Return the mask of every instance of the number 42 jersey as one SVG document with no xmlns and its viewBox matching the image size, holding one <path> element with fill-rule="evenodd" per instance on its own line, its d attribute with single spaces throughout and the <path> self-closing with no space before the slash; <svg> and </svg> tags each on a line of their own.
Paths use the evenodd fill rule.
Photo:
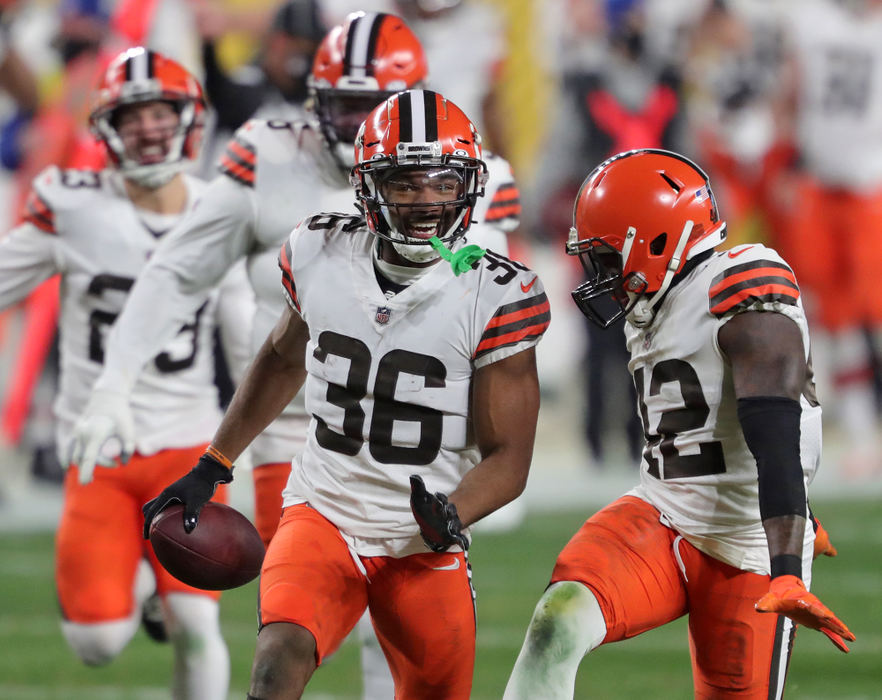
<svg viewBox="0 0 882 700">
<path fill-rule="evenodd" d="M 809 334 L 794 273 L 775 251 L 758 244 L 715 253 L 674 285 L 660 306 L 651 326 L 640 328 L 625 324 L 627 343 L 631 356 L 629 368 L 634 378 L 646 441 L 641 467 L 641 484 L 632 492 L 661 510 L 662 520 L 700 550 L 739 569 L 767 574 L 769 570 L 768 546 L 759 511 L 756 462 L 745 442 L 738 417 L 730 366 L 717 341 L 719 329 L 736 314 L 751 311 L 784 314 L 798 325 L 809 360 Z M 820 459 L 821 435 L 821 411 L 809 370 L 801 401 L 801 458 L 806 486 L 812 481 Z M 807 552 L 812 551 L 811 523 L 807 523 Z"/>
<path fill-rule="evenodd" d="M 363 556 L 402 556 L 425 551 L 409 506 L 409 475 L 421 475 L 430 491 L 451 492 L 480 458 L 470 426 L 470 389 L 473 374 L 482 367 L 533 347 L 545 332 L 550 319 L 549 305 L 540 280 L 527 268 L 489 250 L 473 268 L 456 277 L 447 263 L 440 260 L 404 290 L 387 299 L 376 280 L 373 251 L 378 241 L 359 217 L 323 213 L 300 222 L 279 254 L 286 300 L 310 327 L 306 355 L 305 404 L 311 420 L 306 449 L 296 457 L 284 496 L 284 506 L 307 502 L 337 526 L 354 551 Z"/>
</svg>

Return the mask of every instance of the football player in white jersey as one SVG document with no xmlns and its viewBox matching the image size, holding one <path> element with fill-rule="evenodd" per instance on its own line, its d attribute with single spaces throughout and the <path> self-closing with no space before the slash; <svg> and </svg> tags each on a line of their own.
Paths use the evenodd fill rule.
<svg viewBox="0 0 882 700">
<path fill-rule="evenodd" d="M 602 328 L 625 316 L 627 345 L 646 438 L 639 486 L 589 518 L 558 557 L 549 586 L 537 606 L 504 696 L 507 700 L 572 698 L 578 665 L 585 654 L 600 645 L 625 639 L 688 615 L 695 697 L 781 698 L 796 624 L 820 630 L 843 652 L 855 636 L 809 590 L 815 535 L 805 493 L 820 459 L 821 409 L 815 397 L 809 361 L 809 335 L 798 286 L 791 269 L 775 251 L 756 243 L 716 252 L 726 233 L 706 176 L 695 163 L 673 152 L 647 149 L 624 152 L 600 164 L 585 180 L 577 197 L 567 253 L 579 256 L 589 278 L 572 293 L 578 308 Z"/>
<path fill-rule="evenodd" d="M 882 471 L 881 447 L 873 370 L 882 351 L 882 291 L 878 283 L 878 260 L 882 259 L 882 40 L 882 2 L 878 0 L 809 0 L 784 4 L 788 11 L 782 24 L 787 41 L 789 78 L 781 91 L 783 112 L 791 121 L 784 126 L 799 157 L 797 184 L 789 224 L 780 231 L 781 247 L 805 288 L 809 317 L 817 320 L 814 356 L 820 385 L 830 399 L 827 416 L 840 427 L 846 447 L 840 467 L 843 477 L 876 478 Z"/>
<path fill-rule="evenodd" d="M 84 409 L 104 359 L 106 337 L 141 269 L 176 221 L 196 206 L 206 184 L 182 172 L 198 152 L 205 107 L 199 82 L 178 63 L 145 48 L 132 48 L 119 55 L 109 66 L 98 89 L 90 120 L 96 135 L 105 144 L 111 165 L 101 172 L 47 168 L 34 181 L 23 222 L 0 241 L 0 309 L 15 303 L 52 274 L 61 274 L 61 378 L 56 407 L 59 450 L 67 452 L 73 424 Z M 131 390 L 130 436 L 114 452 L 98 455 L 101 462 L 117 469 L 78 468 L 79 456 L 75 452 L 64 485 L 64 501 L 57 535 L 56 578 L 64 637 L 85 665 L 106 665 L 124 648 L 138 627 L 143 601 L 152 592 L 151 577 L 162 600 L 174 654 L 174 697 L 207 700 L 226 699 L 229 673 L 228 652 L 219 629 L 217 595 L 180 584 L 159 565 L 149 544 L 142 539 L 141 504 L 173 476 L 184 474 L 203 450 L 221 418 L 214 378 L 213 334 L 222 312 L 218 293 L 199 295 L 197 307 L 171 340 L 155 352 Z M 142 559 L 149 561 L 153 574 L 142 580 Z M 234 337 L 244 320 L 233 315 Z"/>
<path fill-rule="evenodd" d="M 324 213 L 302 220 L 282 247 L 279 261 L 287 306 L 244 378 L 210 447 L 194 469 L 145 506 L 145 528 L 164 507 L 177 500 L 185 504 L 185 527 L 195 528 L 200 509 L 218 484 L 232 480 L 232 463 L 303 385 L 311 420 L 305 448 L 295 456 L 284 496 L 285 513 L 268 549 L 261 576 L 260 625 L 249 698 L 299 697 L 313 672 L 368 610 L 394 676 L 396 697 L 468 699 L 471 689 L 475 646 L 475 612 L 468 560 L 468 526 L 516 497 L 524 488 L 531 459 L 539 401 L 535 348 L 550 321 L 548 302 L 538 277 L 523 265 L 463 240 L 487 178 L 479 137 L 469 119 L 451 102 L 431 91 L 411 90 L 390 97 L 369 115 L 357 138 L 353 182 L 363 215 Z"/>
<path fill-rule="evenodd" d="M 313 118 L 307 122 L 252 120 L 244 125 L 230 142 L 220 164 L 221 174 L 211 183 L 199 208 L 174 232 L 140 277 L 107 343 L 105 367 L 89 405 L 75 431 L 85 464 L 94 460 L 102 443 L 112 434 L 128 434 L 128 395 L 132 381 L 155 351 L 192 312 L 192 292 L 211 289 L 234 262 L 244 258 L 258 303 L 252 334 L 256 353 L 285 305 L 275 274 L 278 248 L 298 221 L 317 211 L 356 211 L 349 179 L 355 133 L 369 110 L 398 90 L 422 85 L 427 79 L 426 60 L 420 43 L 400 17 L 380 13 L 354 13 L 327 34 L 316 54 L 310 80 Z M 309 418 L 299 396 L 254 442 L 250 448 L 255 494 L 255 523 L 265 543 L 274 535 L 282 510 L 282 492 L 290 471 L 290 458 L 303 448 Z M 520 210 L 518 191 L 508 162 L 485 152 L 489 176 L 486 195 L 474 205 L 469 239 L 505 256 L 507 249 L 505 233 L 517 227 Z M 366 674 L 382 667 L 382 657 L 363 661 Z M 177 301 L 157 308 L 154 301 L 160 294 Z M 384 685 L 381 675 L 365 678 L 365 686 Z M 367 696 L 380 694 L 366 689 Z"/>
</svg>

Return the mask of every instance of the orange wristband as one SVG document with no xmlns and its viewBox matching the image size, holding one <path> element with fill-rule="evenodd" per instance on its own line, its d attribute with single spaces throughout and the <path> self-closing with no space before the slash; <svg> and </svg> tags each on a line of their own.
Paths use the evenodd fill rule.
<svg viewBox="0 0 882 700">
<path fill-rule="evenodd" d="M 206 450 L 206 454 L 210 456 L 219 462 L 225 467 L 232 470 L 233 464 L 225 455 L 212 445 L 209 445 Z"/>
</svg>

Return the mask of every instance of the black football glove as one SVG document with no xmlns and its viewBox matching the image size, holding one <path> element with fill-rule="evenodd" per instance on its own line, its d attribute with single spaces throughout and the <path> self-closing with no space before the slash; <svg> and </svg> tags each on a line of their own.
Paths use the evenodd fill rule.
<svg viewBox="0 0 882 700">
<path fill-rule="evenodd" d="M 410 475 L 411 491 L 411 509 L 425 543 L 433 552 L 442 552 L 452 545 L 459 545 L 464 551 L 470 546 L 467 537 L 461 532 L 462 526 L 455 505 L 448 502 L 447 496 L 439 491 L 433 494 L 428 492 L 421 477 L 417 475 Z"/>
<path fill-rule="evenodd" d="M 196 465 L 185 475 L 167 487 L 155 498 L 145 504 L 142 509 L 145 519 L 143 533 L 144 539 L 149 539 L 149 532 L 152 521 L 160 512 L 173 503 L 179 502 L 184 505 L 183 520 L 185 532 L 190 533 L 197 526 L 199 514 L 203 506 L 212 498 L 218 484 L 231 482 L 233 478 L 231 469 L 226 467 L 213 457 L 207 454 L 203 454 Z"/>
</svg>

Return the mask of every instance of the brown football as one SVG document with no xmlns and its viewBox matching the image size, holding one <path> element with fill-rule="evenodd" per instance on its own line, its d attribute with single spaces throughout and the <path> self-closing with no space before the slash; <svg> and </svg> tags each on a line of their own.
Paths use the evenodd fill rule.
<svg viewBox="0 0 882 700">
<path fill-rule="evenodd" d="M 231 506 L 209 501 L 202 509 L 197 526 L 189 535 L 183 528 L 183 505 L 177 504 L 171 505 L 159 513 L 151 523 L 149 534 L 151 543 L 158 559 L 165 569 L 180 581 L 202 590 L 224 590 L 238 587 L 254 579 L 260 572 L 265 550 L 259 534 L 248 518 Z"/>
</svg>

